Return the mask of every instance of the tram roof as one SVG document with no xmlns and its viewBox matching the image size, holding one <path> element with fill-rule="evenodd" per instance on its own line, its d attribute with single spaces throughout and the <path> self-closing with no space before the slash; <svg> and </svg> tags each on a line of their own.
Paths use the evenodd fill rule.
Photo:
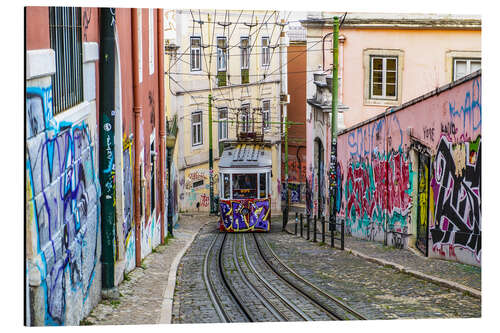
<svg viewBox="0 0 500 333">
<path fill-rule="evenodd" d="M 271 167 L 272 163 L 271 148 L 264 144 L 248 143 L 242 143 L 230 148 L 224 150 L 219 162 L 219 168 L 252 168 Z"/>
</svg>

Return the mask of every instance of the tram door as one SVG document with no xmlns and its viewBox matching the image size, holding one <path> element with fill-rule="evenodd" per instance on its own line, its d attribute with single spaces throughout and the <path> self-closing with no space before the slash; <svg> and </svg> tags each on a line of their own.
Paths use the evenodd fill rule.
<svg viewBox="0 0 500 333">
<path fill-rule="evenodd" d="M 424 154 L 420 153 L 418 155 L 418 191 L 417 228 L 416 247 L 426 256 L 428 256 L 428 224 L 429 202 L 429 171 L 430 157 Z"/>
</svg>

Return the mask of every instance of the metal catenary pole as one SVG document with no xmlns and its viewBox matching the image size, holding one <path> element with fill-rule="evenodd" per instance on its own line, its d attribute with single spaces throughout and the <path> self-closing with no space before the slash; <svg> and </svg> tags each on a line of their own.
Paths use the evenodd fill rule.
<svg viewBox="0 0 500 333">
<path fill-rule="evenodd" d="M 338 93 L 338 50 L 339 28 L 339 19 L 336 15 L 333 20 L 333 57 L 332 80 L 332 102 L 331 125 L 331 145 L 330 168 L 330 220 L 331 232 L 335 231 L 336 223 L 336 207 L 337 181 L 336 177 L 337 155 L 337 115 Z"/>
<path fill-rule="evenodd" d="M 214 214 L 214 200 L 213 177 L 213 158 L 212 135 L 212 94 L 208 94 L 208 103 L 209 137 L 209 170 L 210 192 L 210 214 Z"/>
<path fill-rule="evenodd" d="M 102 8 L 100 25 L 101 35 L 100 77 L 99 134 L 100 141 L 99 148 L 100 181 L 102 192 L 100 200 L 101 206 L 102 231 L 101 235 L 102 241 L 102 252 L 101 256 L 102 268 L 102 286 L 103 290 L 111 290 L 114 286 L 114 252 L 115 230 L 115 213 L 114 200 L 115 196 L 114 173 L 114 104 L 115 96 L 114 92 L 115 84 L 115 61 L 114 12 L 114 8 Z"/>
</svg>

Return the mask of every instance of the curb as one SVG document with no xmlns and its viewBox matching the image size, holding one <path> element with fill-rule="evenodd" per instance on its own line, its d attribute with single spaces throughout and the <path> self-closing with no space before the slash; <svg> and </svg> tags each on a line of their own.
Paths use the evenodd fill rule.
<svg viewBox="0 0 500 333">
<path fill-rule="evenodd" d="M 377 264 L 390 267 L 400 272 L 411 275 L 417 278 L 440 285 L 446 287 L 462 292 L 466 293 L 475 298 L 481 299 L 481 291 L 474 288 L 468 287 L 464 285 L 450 281 L 440 278 L 428 275 L 414 270 L 408 269 L 401 265 L 381 259 L 368 256 L 355 250 L 349 248 L 345 248 L 345 251 L 350 252 L 356 256 Z"/>
<path fill-rule="evenodd" d="M 181 250 L 176 256 L 170 266 L 168 278 L 167 285 L 163 293 L 163 300 L 160 312 L 160 316 L 159 320 L 156 324 L 171 324 L 173 301 L 177 272 L 180 261 L 185 253 L 201 230 L 201 228 L 214 221 L 210 220 L 200 226 L 198 230 L 194 233 Z"/>
</svg>

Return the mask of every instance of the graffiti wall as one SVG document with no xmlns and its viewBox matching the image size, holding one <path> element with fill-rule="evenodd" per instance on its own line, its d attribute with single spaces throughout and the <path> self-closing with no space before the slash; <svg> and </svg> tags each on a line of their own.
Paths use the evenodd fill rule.
<svg viewBox="0 0 500 333">
<path fill-rule="evenodd" d="M 270 199 L 249 199 L 247 200 L 221 200 L 220 205 L 221 216 L 219 226 L 221 231 L 235 232 L 252 231 L 270 231 Z"/>
<path fill-rule="evenodd" d="M 428 255 L 476 265 L 480 265 L 481 259 L 481 73 L 442 88 L 374 118 L 361 125 L 341 132 L 338 139 L 338 155 L 337 176 L 339 180 L 337 208 L 339 216 L 345 218 L 347 230 L 354 236 L 370 240 L 385 241 L 390 245 L 402 242 L 404 247 L 415 241 L 418 222 L 426 226 Z M 420 153 L 430 158 L 429 173 L 418 172 Z M 312 178 L 308 185 L 313 189 L 316 181 Z"/>
<path fill-rule="evenodd" d="M 123 141 L 123 180 L 124 202 L 123 235 L 125 254 L 125 272 L 128 272 L 135 268 L 135 230 L 134 226 L 133 201 L 133 156 L 132 141 L 126 137 Z"/>
<path fill-rule="evenodd" d="M 180 191 L 179 196 L 180 206 L 179 208 L 183 211 L 204 211 L 208 212 L 210 209 L 210 183 L 208 163 L 196 168 L 187 169 L 182 172 L 179 181 Z M 214 167 L 213 175 L 214 195 L 218 194 L 219 176 L 218 169 Z M 173 190 L 176 190 L 176 184 L 174 178 Z"/>
<path fill-rule="evenodd" d="M 49 78 L 38 80 L 37 85 L 26 88 L 26 217 L 26 250 L 28 270 L 29 294 L 31 309 L 43 309 L 31 312 L 31 325 L 54 325 L 77 324 L 84 313 L 89 311 L 99 299 L 100 287 L 100 209 L 99 200 L 100 192 L 96 156 L 95 104 L 91 103 L 87 109 L 81 111 L 81 118 L 70 122 L 54 118 L 52 108 L 52 89 Z"/>
</svg>

